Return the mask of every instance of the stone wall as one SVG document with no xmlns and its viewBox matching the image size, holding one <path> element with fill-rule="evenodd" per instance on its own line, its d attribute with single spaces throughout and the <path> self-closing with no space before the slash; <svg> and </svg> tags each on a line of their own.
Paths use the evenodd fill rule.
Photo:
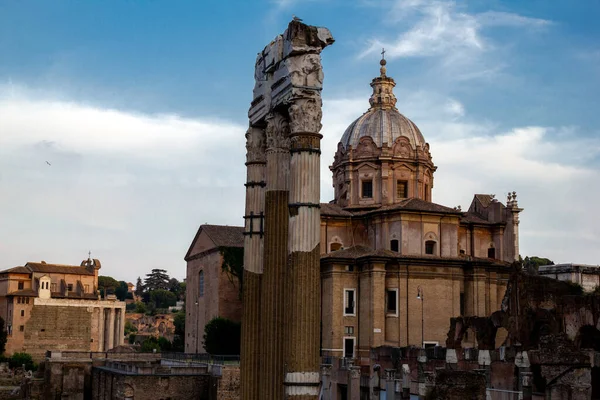
<svg viewBox="0 0 600 400">
<path fill-rule="evenodd" d="M 50 349 L 60 350 L 89 351 L 92 335 L 91 330 L 92 314 L 86 307 L 49 307 L 34 305 L 31 311 L 31 316 L 28 322 L 25 326 L 24 337 L 23 350 L 32 355 L 35 359 L 40 360 L 45 356 L 45 352 Z"/>
<path fill-rule="evenodd" d="M 137 400 L 164 400 L 168 399 L 189 400 L 204 400 L 215 399 L 214 393 L 211 397 L 211 377 L 207 375 L 129 375 L 99 367 L 92 370 L 93 387 L 91 400 L 122 400 L 135 398 Z"/>
<path fill-rule="evenodd" d="M 217 392 L 217 399 L 222 400 L 238 400 L 241 398 L 240 387 L 240 370 L 239 366 L 224 366 L 222 369 L 222 375 L 219 380 Z"/>
</svg>

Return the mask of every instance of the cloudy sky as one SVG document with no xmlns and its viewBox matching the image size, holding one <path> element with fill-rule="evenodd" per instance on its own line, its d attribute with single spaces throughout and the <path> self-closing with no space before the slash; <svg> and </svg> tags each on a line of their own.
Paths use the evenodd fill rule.
<svg viewBox="0 0 600 400">
<path fill-rule="evenodd" d="M 89 251 L 103 262 L 103 274 L 130 281 L 158 266 L 179 279 L 185 278 L 184 254 L 201 223 L 241 225 L 244 205 L 244 136 L 252 88 L 255 55 L 297 15 L 310 24 L 329 27 L 337 41 L 322 54 L 325 76 L 322 157 L 322 202 L 333 198 L 329 165 L 343 129 L 368 108 L 369 82 L 378 72 L 381 47 L 387 48 L 388 74 L 395 78 L 399 110 L 418 125 L 429 143 L 437 169 L 433 200 L 443 205 L 468 207 L 474 193 L 493 193 L 504 202 L 506 192 L 516 190 L 521 208 L 521 254 L 545 256 L 557 262 L 600 263 L 600 216 L 596 210 L 600 193 L 600 46 L 599 3 L 593 0 L 467 1 L 382 0 L 176 1 L 0 1 L 0 269 L 35 261 L 79 263 Z"/>
</svg>

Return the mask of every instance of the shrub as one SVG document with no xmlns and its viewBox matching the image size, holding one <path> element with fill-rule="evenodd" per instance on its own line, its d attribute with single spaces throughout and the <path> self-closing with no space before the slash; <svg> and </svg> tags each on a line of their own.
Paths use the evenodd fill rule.
<svg viewBox="0 0 600 400">
<path fill-rule="evenodd" d="M 131 333 L 128 337 L 128 340 L 129 344 L 134 344 L 135 342 L 136 335 L 135 333 Z"/>
<path fill-rule="evenodd" d="M 215 355 L 236 355 L 240 354 L 241 328 L 240 324 L 224 318 L 216 317 L 211 320 L 205 327 L 204 340 L 204 349 L 209 353 Z"/>
<path fill-rule="evenodd" d="M 15 368 L 22 367 L 24 364 L 26 370 L 33 370 L 37 369 L 35 363 L 34 363 L 31 355 L 27 353 L 21 353 L 17 352 L 12 355 L 9 359 L 9 368 Z"/>
</svg>

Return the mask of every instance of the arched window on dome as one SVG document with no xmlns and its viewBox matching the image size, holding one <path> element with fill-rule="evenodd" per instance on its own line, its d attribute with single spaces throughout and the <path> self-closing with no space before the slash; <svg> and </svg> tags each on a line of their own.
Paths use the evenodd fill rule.
<svg viewBox="0 0 600 400">
<path fill-rule="evenodd" d="M 399 241 L 396 239 L 394 239 L 390 241 L 390 245 L 391 251 L 398 252 L 399 250 Z"/>
<path fill-rule="evenodd" d="M 204 295 L 204 273 L 205 272 L 201 271 L 199 273 L 199 297 L 203 297 Z"/>
<path fill-rule="evenodd" d="M 434 255 L 436 251 L 436 242 L 432 240 L 429 240 L 425 242 L 425 254 L 432 255 Z"/>
<path fill-rule="evenodd" d="M 342 244 L 340 243 L 331 243 L 330 246 L 330 252 L 333 252 L 341 249 L 342 248 Z"/>
</svg>

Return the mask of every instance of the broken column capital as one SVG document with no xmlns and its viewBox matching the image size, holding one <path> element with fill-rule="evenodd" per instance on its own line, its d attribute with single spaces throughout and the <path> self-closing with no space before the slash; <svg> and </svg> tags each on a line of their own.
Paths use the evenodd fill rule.
<svg viewBox="0 0 600 400">
<path fill-rule="evenodd" d="M 265 134 L 264 130 L 254 127 L 249 127 L 245 135 L 246 139 L 246 148 L 247 152 L 246 157 L 247 163 L 263 163 L 266 161 L 265 156 Z"/>
<path fill-rule="evenodd" d="M 266 130 L 266 152 L 284 151 L 288 151 L 290 147 L 289 132 L 289 124 L 286 118 L 279 113 L 270 113 L 266 118 L 267 125 Z"/>
</svg>

